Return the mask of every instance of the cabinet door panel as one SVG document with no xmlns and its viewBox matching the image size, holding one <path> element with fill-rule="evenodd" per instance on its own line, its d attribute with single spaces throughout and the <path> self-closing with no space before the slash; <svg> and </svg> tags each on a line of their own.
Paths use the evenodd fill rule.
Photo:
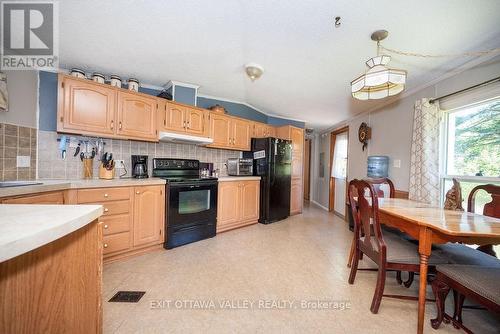
<svg viewBox="0 0 500 334">
<path fill-rule="evenodd" d="M 131 93 L 120 92 L 119 95 L 118 115 L 119 121 L 117 132 L 120 136 L 134 137 L 138 139 L 151 140 L 156 140 L 156 99 L 143 96 Z"/>
<path fill-rule="evenodd" d="M 224 230 L 226 226 L 238 222 L 240 213 L 240 205 L 239 182 L 220 182 L 218 186 L 218 200 L 217 223 L 217 231 Z"/>
<path fill-rule="evenodd" d="M 275 127 L 271 126 L 266 126 L 265 132 L 267 138 L 268 137 L 276 137 L 276 131 Z"/>
<path fill-rule="evenodd" d="M 260 181 L 246 181 L 241 184 L 241 206 L 240 210 L 241 214 L 241 220 L 258 220 L 259 216 Z"/>
<path fill-rule="evenodd" d="M 186 108 L 172 103 L 167 103 L 166 107 L 166 111 L 165 120 L 166 120 L 165 125 L 166 130 L 178 132 L 186 132 Z"/>
<path fill-rule="evenodd" d="M 250 122 L 245 120 L 237 119 L 233 119 L 232 122 L 233 133 L 232 136 L 232 147 L 243 150 L 250 150 Z"/>
<path fill-rule="evenodd" d="M 59 99 L 62 99 L 59 104 L 59 109 L 58 131 L 67 132 L 74 132 L 86 134 L 107 135 L 111 135 L 115 133 L 114 124 L 116 96 L 116 91 L 111 88 L 89 82 L 73 79 L 66 77 L 60 77 Z"/>
<path fill-rule="evenodd" d="M 210 116 L 210 134 L 214 141 L 210 146 L 212 147 L 225 148 L 230 148 L 230 143 L 232 132 L 230 125 L 231 121 L 230 117 L 224 115 L 220 115 L 212 113 Z"/>
<path fill-rule="evenodd" d="M 164 196 L 163 192 L 164 186 L 143 186 L 143 187 L 134 187 L 135 194 L 134 199 L 134 210 L 133 247 L 151 244 L 161 243 L 163 238 L 164 208 Z"/>
<path fill-rule="evenodd" d="M 263 138 L 267 136 L 265 134 L 266 130 L 266 125 L 262 123 L 255 122 L 253 125 L 253 132 L 252 137 L 255 138 Z"/>
<path fill-rule="evenodd" d="M 196 135 L 206 135 L 206 112 L 201 110 L 196 109 L 192 109 L 186 108 L 186 131 L 191 134 Z"/>
<path fill-rule="evenodd" d="M 297 214 L 302 212 L 302 205 L 303 201 L 302 190 L 302 180 L 300 179 L 292 179 L 291 188 L 291 192 L 290 213 L 293 214 Z"/>
</svg>

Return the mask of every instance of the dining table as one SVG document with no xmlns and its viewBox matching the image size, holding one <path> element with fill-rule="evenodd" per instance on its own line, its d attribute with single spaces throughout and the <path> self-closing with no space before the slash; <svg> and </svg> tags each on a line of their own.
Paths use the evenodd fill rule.
<svg viewBox="0 0 500 334">
<path fill-rule="evenodd" d="M 418 250 L 420 257 L 420 275 L 418 301 L 418 320 L 417 333 L 423 333 L 427 284 L 428 260 L 431 254 L 433 244 L 441 244 L 449 242 L 456 242 L 479 245 L 500 244 L 500 219 L 478 214 L 461 211 L 446 210 L 435 206 L 416 201 L 398 198 L 379 198 L 379 219 L 382 224 L 399 229 L 418 241 Z"/>
</svg>

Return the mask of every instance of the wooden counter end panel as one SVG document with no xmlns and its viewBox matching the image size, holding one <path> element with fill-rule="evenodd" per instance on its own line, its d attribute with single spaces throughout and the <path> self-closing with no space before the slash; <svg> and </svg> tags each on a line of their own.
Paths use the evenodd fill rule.
<svg viewBox="0 0 500 334">
<path fill-rule="evenodd" d="M 27 253 L 0 264 L 0 333 L 102 333 L 101 319 L 102 315 L 101 300 L 102 260 L 101 233 L 96 220 L 94 222 L 60 239 Z"/>
</svg>

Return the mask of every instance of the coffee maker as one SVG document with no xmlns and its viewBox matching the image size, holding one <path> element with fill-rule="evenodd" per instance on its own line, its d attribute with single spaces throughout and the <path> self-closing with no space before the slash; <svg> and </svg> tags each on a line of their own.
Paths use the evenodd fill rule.
<svg viewBox="0 0 500 334">
<path fill-rule="evenodd" d="M 148 162 L 148 156 L 146 155 L 131 155 L 132 167 L 132 177 L 137 178 L 148 178 L 148 172 L 147 168 Z"/>
</svg>

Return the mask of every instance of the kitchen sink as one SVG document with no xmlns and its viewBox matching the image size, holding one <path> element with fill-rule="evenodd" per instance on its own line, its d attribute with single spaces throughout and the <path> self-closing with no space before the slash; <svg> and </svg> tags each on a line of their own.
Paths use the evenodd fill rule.
<svg viewBox="0 0 500 334">
<path fill-rule="evenodd" d="M 32 181 L 8 181 L 6 182 L 0 182 L 0 188 L 13 187 L 25 186 L 38 185 L 42 184 L 42 182 Z"/>
</svg>

